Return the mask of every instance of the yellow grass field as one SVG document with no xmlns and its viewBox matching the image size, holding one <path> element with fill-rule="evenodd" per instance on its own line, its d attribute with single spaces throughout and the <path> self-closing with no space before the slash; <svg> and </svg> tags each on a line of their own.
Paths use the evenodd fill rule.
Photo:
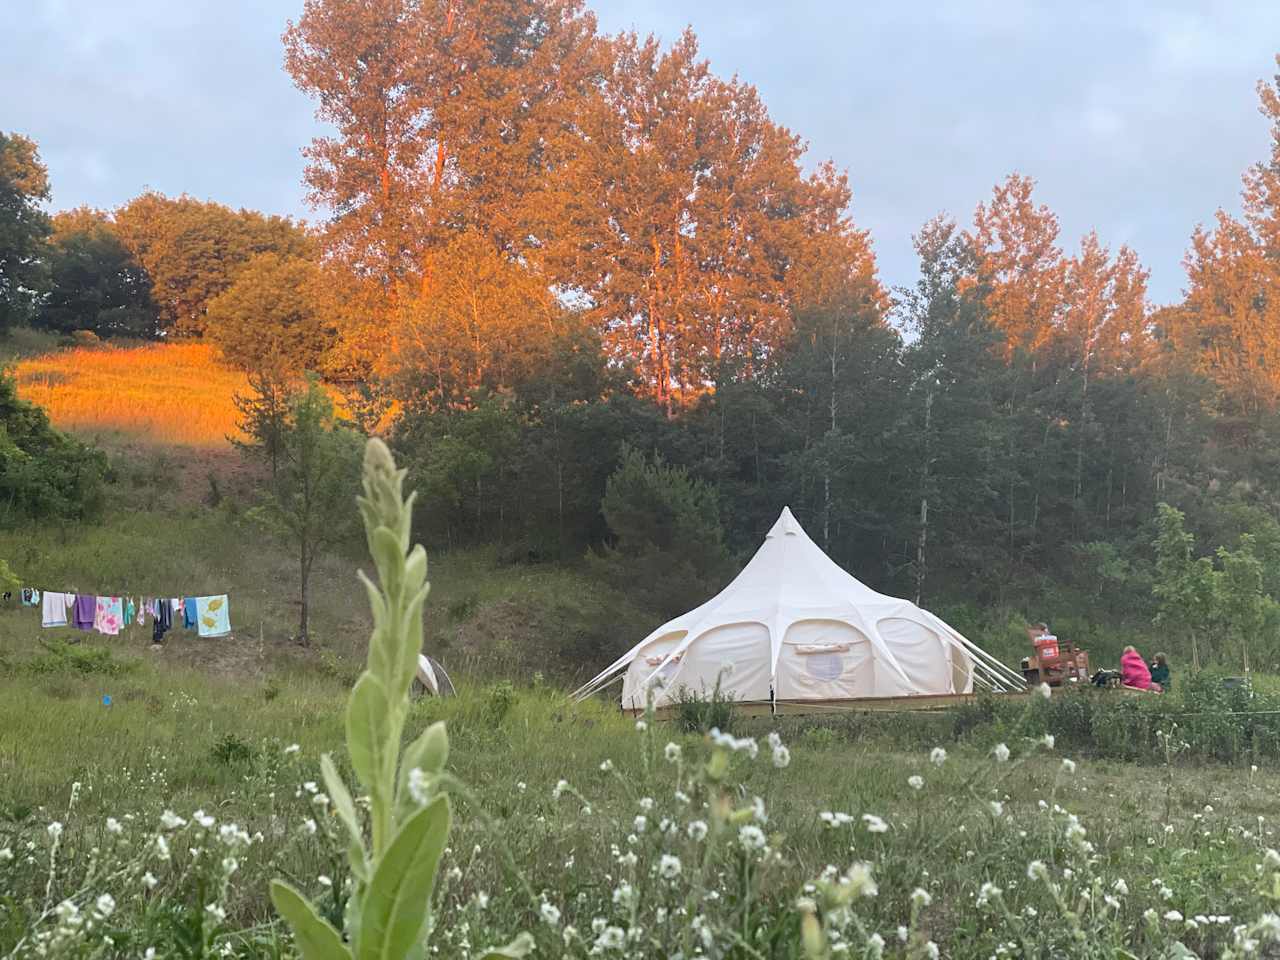
<svg viewBox="0 0 1280 960">
<path fill-rule="evenodd" d="M 245 375 L 219 362 L 212 346 L 193 342 L 122 347 L 100 346 L 74 348 L 20 360 L 14 368 L 20 395 L 44 408 L 57 427 L 79 434 L 96 435 L 121 434 L 137 442 L 205 448 L 225 447 L 229 436 L 237 435 L 234 394 L 248 390 Z"/>
</svg>

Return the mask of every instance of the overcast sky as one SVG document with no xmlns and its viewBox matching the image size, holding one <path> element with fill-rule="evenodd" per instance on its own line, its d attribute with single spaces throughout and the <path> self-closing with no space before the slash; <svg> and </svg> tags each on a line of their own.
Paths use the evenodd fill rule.
<svg viewBox="0 0 1280 960">
<path fill-rule="evenodd" d="M 1150 269 L 1153 299 L 1165 303 L 1178 297 L 1183 285 L 1182 259 L 1191 230 L 1221 207 L 1238 211 L 1239 175 L 1266 152 L 1269 132 L 1256 107 L 1255 83 L 1275 73 L 1274 54 L 1280 50 L 1280 3 L 1269 0 L 1223 2 L 939 0 L 593 0 L 605 30 L 632 28 L 670 39 L 691 23 L 717 73 L 737 75 L 759 87 L 774 118 L 809 140 L 812 160 L 831 158 L 851 173 L 856 223 L 871 230 L 885 282 L 912 283 L 916 268 L 909 237 L 928 217 L 945 210 L 965 222 L 996 181 L 1015 169 L 1038 179 L 1040 199 L 1059 212 L 1068 249 L 1092 226 L 1108 244 L 1130 243 Z M 274 212 L 312 217 L 302 198 L 300 149 L 317 131 L 310 102 L 294 89 L 281 67 L 280 32 L 301 11 L 301 0 L 0 0 L 6 23 L 0 34 L 0 129 L 21 131 L 37 140 L 51 173 L 54 208 L 117 205 L 148 187 Z"/>
</svg>

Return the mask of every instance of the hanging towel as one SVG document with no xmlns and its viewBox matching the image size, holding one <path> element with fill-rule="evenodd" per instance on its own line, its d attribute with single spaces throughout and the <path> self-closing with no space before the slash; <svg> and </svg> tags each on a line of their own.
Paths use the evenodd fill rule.
<svg viewBox="0 0 1280 960">
<path fill-rule="evenodd" d="M 136 609 L 134 599 L 131 597 L 127 599 L 124 605 L 123 625 L 128 626 L 132 624 L 134 620 Z"/>
<path fill-rule="evenodd" d="M 197 598 L 191 597 L 187 597 L 183 599 L 182 605 L 183 623 L 184 628 L 189 629 L 196 627 L 198 620 Z"/>
<path fill-rule="evenodd" d="M 68 625 L 68 609 L 74 604 L 75 598 L 73 594 L 45 591 L 42 596 L 42 626 L 47 628 L 54 627 L 64 627 Z"/>
<path fill-rule="evenodd" d="M 76 594 L 73 606 L 72 624 L 75 628 L 85 631 L 93 629 L 96 612 L 97 598 L 91 595 Z"/>
<path fill-rule="evenodd" d="M 101 634 L 114 636 L 119 634 L 123 621 L 123 612 L 122 601 L 120 597 L 97 597 L 96 600 L 93 627 Z"/>
<path fill-rule="evenodd" d="M 195 598 L 195 602 L 197 610 L 198 632 L 200 637 L 224 637 L 229 635 L 231 631 L 229 619 L 229 603 L 226 595 Z"/>
<path fill-rule="evenodd" d="M 153 606 L 153 644 L 159 644 L 163 642 L 164 634 L 172 627 L 173 617 L 173 607 L 168 599 L 157 599 Z"/>
<path fill-rule="evenodd" d="M 40 591 L 34 588 L 22 588 L 20 598 L 21 605 L 25 607 L 32 607 L 41 604 L 41 596 Z"/>
</svg>

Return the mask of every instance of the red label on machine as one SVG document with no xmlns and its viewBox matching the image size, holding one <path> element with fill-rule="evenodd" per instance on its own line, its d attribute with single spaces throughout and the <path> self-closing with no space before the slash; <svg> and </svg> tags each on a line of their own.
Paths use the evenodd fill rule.
<svg viewBox="0 0 1280 960">
<path fill-rule="evenodd" d="M 1046 637 L 1035 640 L 1035 646 L 1036 652 L 1038 657 L 1043 660 L 1051 660 L 1059 658 L 1059 647 L 1056 637 Z"/>
</svg>

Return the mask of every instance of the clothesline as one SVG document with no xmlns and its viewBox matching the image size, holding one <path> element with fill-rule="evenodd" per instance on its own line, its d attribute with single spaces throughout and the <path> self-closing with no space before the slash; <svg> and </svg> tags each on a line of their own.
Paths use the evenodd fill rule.
<svg viewBox="0 0 1280 960">
<path fill-rule="evenodd" d="M 41 590 L 28 586 L 21 591 L 21 605 L 29 607 L 40 607 L 43 628 L 71 627 L 85 631 L 94 630 L 108 636 L 118 635 L 121 629 L 135 623 L 144 627 L 149 614 L 153 630 L 152 643 L 162 643 L 164 636 L 174 625 L 179 615 L 184 629 L 196 629 L 199 636 L 209 638 L 227 637 L 230 633 L 229 600 L 226 594 L 203 596 L 140 598 L 86 594 L 71 592 Z"/>
</svg>

